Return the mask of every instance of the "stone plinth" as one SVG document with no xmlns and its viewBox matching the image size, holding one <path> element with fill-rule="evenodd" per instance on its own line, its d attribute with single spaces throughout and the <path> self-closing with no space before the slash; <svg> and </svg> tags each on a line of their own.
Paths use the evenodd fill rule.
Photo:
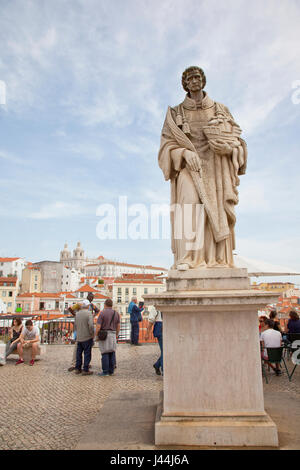
<svg viewBox="0 0 300 470">
<path fill-rule="evenodd" d="M 250 280 L 247 274 L 247 269 L 241 268 L 208 268 L 206 269 L 196 269 L 184 271 L 171 270 L 168 272 L 167 287 L 168 291 L 179 290 L 212 290 L 245 289 L 250 289 Z"/>
<path fill-rule="evenodd" d="M 236 277 L 224 276 L 223 290 L 208 290 L 195 289 L 196 285 L 212 286 L 216 279 L 221 285 L 223 269 L 211 271 L 212 277 L 208 276 L 210 269 L 205 269 L 205 277 L 193 278 L 193 271 L 174 274 L 168 281 L 167 287 L 180 287 L 182 281 L 194 289 L 178 290 L 172 289 L 160 294 L 145 296 L 146 303 L 154 305 L 163 312 L 164 368 L 164 388 L 162 408 L 155 425 L 155 445 L 240 446 L 278 446 L 277 430 L 275 425 L 265 412 L 264 407 L 257 310 L 261 307 L 277 299 L 273 294 L 246 289 L 234 288 L 236 279 L 236 285 L 246 284 L 247 279 L 235 269 Z"/>
</svg>

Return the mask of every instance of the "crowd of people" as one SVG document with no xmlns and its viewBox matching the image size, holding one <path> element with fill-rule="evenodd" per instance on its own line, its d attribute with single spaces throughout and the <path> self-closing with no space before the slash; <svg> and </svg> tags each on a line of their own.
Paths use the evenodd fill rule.
<svg viewBox="0 0 300 470">
<path fill-rule="evenodd" d="M 109 298 L 105 300 L 104 308 L 101 312 L 93 303 L 94 295 L 90 292 L 85 300 L 69 308 L 69 312 L 74 316 L 74 345 L 72 361 L 68 371 L 75 371 L 75 374 L 92 375 L 90 364 L 92 356 L 92 347 L 97 341 L 101 355 L 102 372 L 97 375 L 102 376 L 114 375 L 116 367 L 116 357 L 117 339 L 120 332 L 120 315 L 113 307 L 113 302 Z M 34 365 L 36 356 L 39 352 L 40 339 L 40 332 L 38 327 L 34 325 L 32 320 L 26 320 L 24 328 L 21 318 L 15 318 L 9 331 L 10 337 L 6 345 L 4 363 L 9 355 L 17 352 L 19 356 L 16 365 L 24 363 L 23 353 L 25 349 L 30 349 L 31 353 L 30 366 Z M 145 338 L 147 342 L 153 328 L 153 334 L 158 340 L 160 348 L 160 356 L 153 366 L 157 375 L 163 375 L 162 316 L 154 307 L 150 307 L 149 324 Z M 131 332 L 131 346 L 140 346 L 139 339 L 139 324 L 142 320 L 142 314 L 145 308 L 143 301 L 138 305 L 137 297 L 133 297 L 127 310 L 130 314 Z M 97 316 L 96 328 L 94 322 Z"/>
<path fill-rule="evenodd" d="M 105 300 L 104 308 L 101 312 L 93 303 L 93 294 L 89 293 L 87 299 L 69 308 L 69 312 L 74 316 L 74 331 L 75 341 L 71 366 L 68 371 L 75 371 L 76 374 L 89 375 L 93 374 L 90 366 L 94 341 L 98 342 L 101 358 L 102 371 L 99 376 L 109 376 L 113 375 L 117 366 L 116 359 L 117 340 L 120 330 L 120 315 L 113 307 L 113 302 L 109 298 Z M 268 316 L 259 316 L 259 326 L 262 360 L 272 368 L 276 375 L 281 375 L 279 363 L 269 363 L 267 348 L 278 348 L 292 340 L 292 335 L 299 334 L 300 340 L 300 321 L 298 313 L 294 310 L 290 311 L 286 328 L 282 328 L 278 319 L 276 310 L 272 310 Z M 35 326 L 30 319 L 26 321 L 24 327 L 20 318 L 15 318 L 10 332 L 10 337 L 5 350 L 5 360 L 12 352 L 17 352 L 19 356 L 16 365 L 24 363 L 23 355 L 24 349 L 30 349 L 31 353 L 30 366 L 34 365 L 36 356 L 39 352 L 40 336 L 39 328 Z M 163 375 L 163 332 L 162 313 L 154 308 L 154 306 L 149 306 L 148 326 L 145 338 L 147 342 L 151 333 L 157 338 L 160 349 L 160 356 L 153 366 L 157 375 Z M 138 305 L 137 297 L 132 297 L 128 310 L 130 315 L 131 331 L 131 346 L 140 346 L 139 339 L 139 324 L 142 320 L 142 314 L 145 308 L 142 302 Z M 93 321 L 97 315 L 96 328 Z"/>
<path fill-rule="evenodd" d="M 272 364 L 269 360 L 267 349 L 270 348 L 279 348 L 285 344 L 291 343 L 294 335 L 298 335 L 300 340 L 300 321 L 298 313 L 294 310 L 289 311 L 289 319 L 287 323 L 286 328 L 282 328 L 278 319 L 276 310 L 272 310 L 269 315 L 269 319 L 267 316 L 259 316 L 259 327 L 261 347 L 261 355 L 263 362 L 273 369 L 273 370 L 276 375 L 281 375 L 280 364 L 278 363 Z"/>
<path fill-rule="evenodd" d="M 68 371 L 75 371 L 75 374 L 90 375 L 94 374 L 90 367 L 93 342 L 97 340 L 101 355 L 102 372 L 97 374 L 102 377 L 113 375 L 117 366 L 116 363 L 116 356 L 117 340 L 120 330 L 120 316 L 118 312 L 113 309 L 113 303 L 111 299 L 106 299 L 102 313 L 93 303 L 93 294 L 89 293 L 87 299 L 81 303 L 69 308 L 70 313 L 76 318 L 74 323 L 76 338 L 73 354 L 72 363 Z M 163 375 L 163 361 L 162 357 L 163 353 L 162 338 L 162 317 L 160 312 L 151 307 L 150 310 L 148 331 L 147 329 L 146 337 L 147 341 L 153 327 L 153 335 L 157 337 L 161 353 L 159 359 L 153 366 L 157 375 Z M 140 346 L 139 339 L 139 324 L 142 320 L 142 314 L 145 308 L 142 302 L 138 305 L 137 297 L 132 297 L 128 310 L 130 315 L 131 331 L 131 339 L 130 344 L 133 346 Z M 98 315 L 95 330 L 94 326 L 94 317 Z"/>
</svg>

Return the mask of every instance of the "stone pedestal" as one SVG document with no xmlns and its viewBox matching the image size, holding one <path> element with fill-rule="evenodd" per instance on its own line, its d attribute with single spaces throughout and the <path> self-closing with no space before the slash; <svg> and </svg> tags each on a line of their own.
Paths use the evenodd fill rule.
<svg viewBox="0 0 300 470">
<path fill-rule="evenodd" d="M 163 402 L 155 426 L 155 445 L 236 446 L 278 446 L 277 428 L 265 412 L 264 407 L 257 310 L 261 307 L 277 299 L 273 294 L 251 290 L 246 269 L 212 269 L 192 270 L 184 272 L 170 271 L 167 283 L 167 291 L 161 294 L 145 296 L 146 303 L 154 305 L 163 312 L 164 382 Z"/>
</svg>

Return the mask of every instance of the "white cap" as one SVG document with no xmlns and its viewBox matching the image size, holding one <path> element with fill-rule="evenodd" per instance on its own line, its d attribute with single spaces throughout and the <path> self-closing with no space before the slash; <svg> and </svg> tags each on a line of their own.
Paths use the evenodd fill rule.
<svg viewBox="0 0 300 470">
<path fill-rule="evenodd" d="M 82 306 L 89 306 L 90 304 L 90 302 L 88 300 L 84 299 L 81 303 Z"/>
</svg>

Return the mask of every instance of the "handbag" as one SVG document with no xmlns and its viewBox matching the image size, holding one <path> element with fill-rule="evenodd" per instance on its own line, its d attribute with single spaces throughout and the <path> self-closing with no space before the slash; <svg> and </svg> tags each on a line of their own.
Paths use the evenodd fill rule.
<svg viewBox="0 0 300 470">
<path fill-rule="evenodd" d="M 107 336 L 107 330 L 103 330 L 101 328 L 98 334 L 98 338 L 101 342 L 102 341 L 106 340 Z M 115 315 L 115 310 L 112 317 L 112 318 L 110 322 L 110 326 L 109 324 L 110 327 L 112 323 Z"/>
</svg>

